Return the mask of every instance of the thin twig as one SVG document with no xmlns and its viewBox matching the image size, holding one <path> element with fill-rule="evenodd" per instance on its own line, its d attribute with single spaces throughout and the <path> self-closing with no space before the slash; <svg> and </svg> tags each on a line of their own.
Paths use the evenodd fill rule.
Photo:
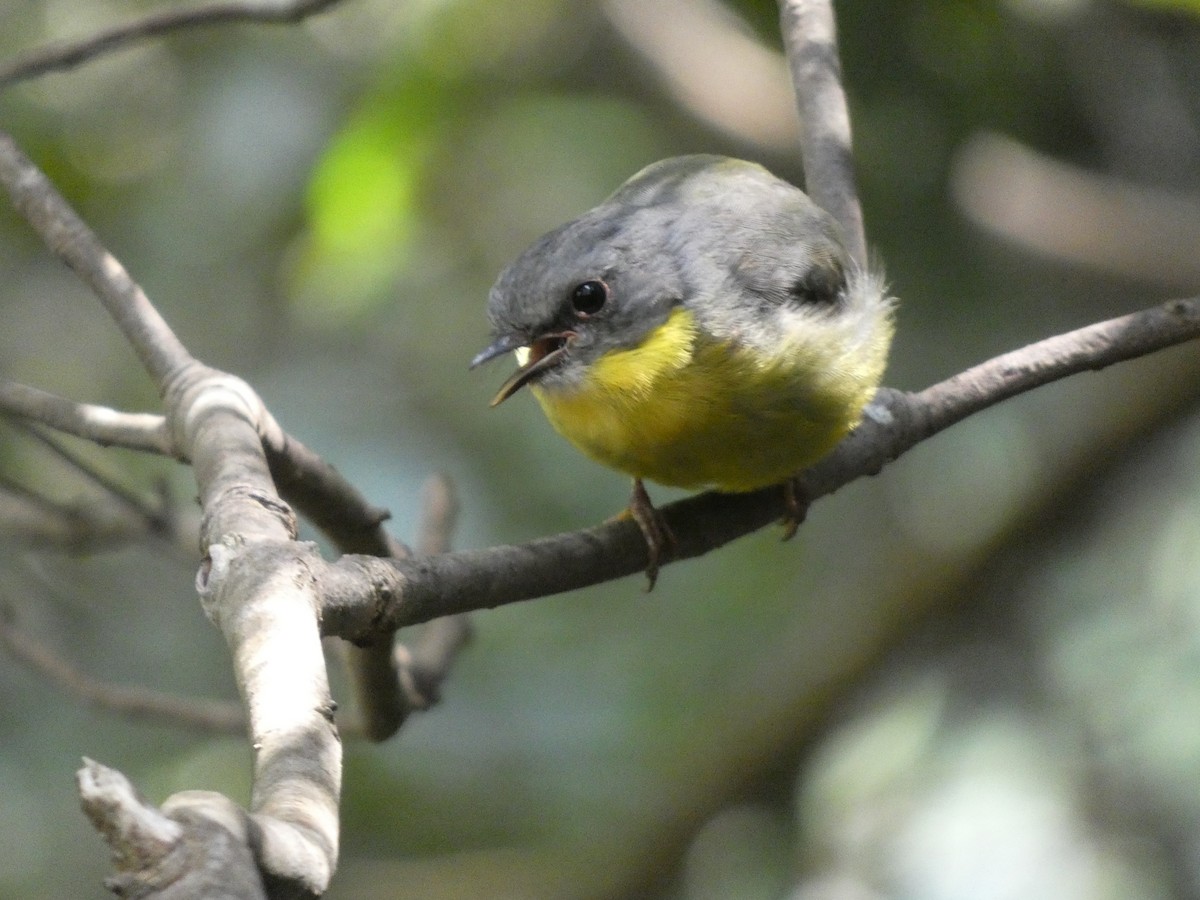
<svg viewBox="0 0 1200 900">
<path fill-rule="evenodd" d="M 469 616 L 464 613 L 436 619 L 426 625 L 416 642 L 410 648 L 398 644 L 395 649 L 395 658 L 403 689 L 414 709 L 428 709 L 440 700 L 440 689 L 460 651 L 470 640 L 472 632 Z M 419 554 L 431 555 L 449 552 L 459 512 L 459 503 L 453 484 L 447 476 L 439 474 L 427 479 L 422 496 L 422 514 L 416 545 Z"/>
<path fill-rule="evenodd" d="M 1051 337 L 994 358 L 932 386 L 912 396 L 911 405 L 926 421 L 928 430 L 914 435 L 904 449 L 985 408 L 1033 389 L 1075 374 L 1094 371 L 1200 337 L 1200 297 L 1170 301 L 1151 308 L 1090 325 L 1064 334 Z"/>
<path fill-rule="evenodd" d="M 93 551 L 146 538 L 148 533 L 146 519 L 138 514 L 131 515 L 125 507 L 118 509 L 106 504 L 57 502 L 0 473 L 0 536 L 29 545 L 48 546 L 73 552 Z M 162 536 L 152 531 L 150 536 Z"/>
<path fill-rule="evenodd" d="M 105 54 L 127 48 L 135 42 L 188 28 L 205 27 L 236 22 L 271 24 L 295 23 L 334 5 L 341 0 L 293 0 L 289 2 L 271 2 L 224 2 L 207 4 L 188 9 L 167 9 L 154 12 L 136 20 L 103 30 L 81 40 L 56 42 L 28 52 L 7 63 L 0 65 L 0 90 L 16 82 L 51 72 L 71 68 Z"/>
<path fill-rule="evenodd" d="M 50 515 L 68 517 L 75 515 L 72 511 L 28 487 L 14 480 L 0 471 L 0 490 Z"/>
<path fill-rule="evenodd" d="M 18 148 L 10 136 L 0 131 L 0 182 L 5 186 L 14 204 L 50 249 L 77 273 L 94 291 L 126 337 L 161 391 L 165 392 L 172 377 L 194 361 L 180 341 L 121 264 L 109 253 L 43 173 Z"/>
<path fill-rule="evenodd" d="M 805 175 L 805 189 L 817 205 L 828 211 L 842 227 L 850 258 L 865 270 L 868 262 L 862 212 L 857 193 L 851 146 L 851 126 L 846 98 L 841 81 L 841 67 L 837 44 L 835 18 L 830 0 L 779 0 L 781 28 L 795 90 L 801 129 L 800 145 Z"/>
<path fill-rule="evenodd" d="M 235 702 L 182 697 L 142 688 L 112 684 L 86 675 L 44 644 L 15 625 L 9 610 L 0 607 L 0 642 L 9 654 L 77 698 L 91 705 L 132 718 L 212 732 L 231 733 L 245 733 L 246 719 L 241 705 Z"/>
<path fill-rule="evenodd" d="M 154 507 L 142 497 L 76 453 L 68 449 L 60 442 L 29 422 L 23 422 L 23 428 L 25 432 L 127 509 L 142 520 L 148 533 L 168 535 L 172 524 L 169 510 L 164 506 Z"/>
<path fill-rule="evenodd" d="M 454 484 L 447 475 L 439 473 L 427 478 L 422 491 L 421 515 L 415 545 L 417 553 L 424 555 L 440 554 L 450 551 L 453 532 L 457 524 L 460 506 Z"/>
<path fill-rule="evenodd" d="M 263 431 L 263 445 L 272 478 L 283 497 L 334 543 L 341 552 L 365 553 L 384 556 L 408 556 L 408 549 L 392 539 L 381 526 L 391 515 L 389 511 L 370 503 L 352 483 L 317 453 L 271 422 Z"/>
<path fill-rule="evenodd" d="M 107 407 L 76 402 L 30 386 L 0 379 L 0 414 L 37 421 L 59 431 L 92 441 L 101 446 L 117 446 L 128 449 L 170 456 L 174 455 L 163 415 L 121 412 Z"/>
</svg>

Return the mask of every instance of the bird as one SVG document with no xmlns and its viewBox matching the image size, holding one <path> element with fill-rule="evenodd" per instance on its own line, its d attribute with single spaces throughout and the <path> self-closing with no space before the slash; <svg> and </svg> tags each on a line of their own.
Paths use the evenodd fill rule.
<svg viewBox="0 0 1200 900">
<path fill-rule="evenodd" d="M 685 155 L 656 162 L 637 173 L 599 205 L 540 237 L 501 272 L 486 300 L 492 341 L 471 362 L 471 369 L 512 351 L 518 366 L 491 399 L 495 407 L 527 385 L 554 429 L 590 458 L 634 479 L 628 511 L 647 539 L 649 588 L 655 584 L 662 554 L 674 540 L 643 485 L 646 480 L 669 486 L 739 494 L 783 483 L 789 511 L 785 537 L 799 524 L 794 476 L 829 453 L 855 427 L 882 379 L 894 330 L 894 304 L 878 266 L 862 266 L 849 258 L 836 221 L 799 189 L 755 163 L 716 155 Z"/>
</svg>

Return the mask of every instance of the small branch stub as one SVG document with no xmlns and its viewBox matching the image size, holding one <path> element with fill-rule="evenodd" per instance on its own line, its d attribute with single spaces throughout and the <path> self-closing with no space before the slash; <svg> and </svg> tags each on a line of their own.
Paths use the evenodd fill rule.
<svg viewBox="0 0 1200 900">
<path fill-rule="evenodd" d="M 106 880 L 106 887 L 123 897 L 153 897 L 157 900 L 188 900 L 200 897 L 219 897 L 234 900 L 264 900 L 267 896 L 252 853 L 245 813 L 228 799 L 216 793 L 193 791 L 174 795 L 159 809 L 146 802 L 123 774 L 86 758 L 76 777 L 83 809 L 111 847 L 117 873 Z"/>
<path fill-rule="evenodd" d="M 83 811 L 113 849 L 114 863 L 121 872 L 139 871 L 159 864 L 180 844 L 183 832 L 181 827 L 145 801 L 122 773 L 84 757 L 82 768 L 76 774 Z"/>
</svg>

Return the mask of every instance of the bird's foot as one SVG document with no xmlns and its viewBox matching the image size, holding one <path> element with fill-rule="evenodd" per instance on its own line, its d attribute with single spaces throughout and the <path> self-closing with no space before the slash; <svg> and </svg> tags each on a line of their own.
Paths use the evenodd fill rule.
<svg viewBox="0 0 1200 900">
<path fill-rule="evenodd" d="M 784 530 L 782 540 L 787 541 L 794 537 L 799 527 L 805 519 L 810 502 L 808 489 L 801 475 L 787 479 L 783 484 L 785 514 L 782 520 Z"/>
<path fill-rule="evenodd" d="M 642 532 L 647 546 L 648 560 L 645 572 L 648 581 L 646 591 L 652 591 L 656 583 L 660 565 L 665 553 L 668 557 L 673 555 L 676 545 L 676 539 L 662 515 L 654 506 L 641 480 L 635 479 L 627 512 Z"/>
</svg>

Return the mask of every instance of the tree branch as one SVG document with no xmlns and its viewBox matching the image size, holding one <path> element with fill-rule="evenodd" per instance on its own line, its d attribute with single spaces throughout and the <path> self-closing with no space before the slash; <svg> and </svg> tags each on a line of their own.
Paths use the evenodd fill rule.
<svg viewBox="0 0 1200 900">
<path fill-rule="evenodd" d="M 254 781 L 250 807 L 257 837 L 256 858 L 263 872 L 316 896 L 325 891 L 336 863 L 339 831 L 337 809 L 341 780 L 341 744 L 333 724 L 333 709 L 317 623 L 317 599 L 310 573 L 294 548 L 295 522 L 291 509 L 275 495 L 257 426 L 267 417 L 257 397 L 241 382 L 221 373 L 192 366 L 165 397 L 176 440 L 192 459 L 202 506 L 201 545 L 208 549 L 197 582 L 201 602 L 229 644 L 235 677 L 246 706 L 254 755 Z"/>
<path fill-rule="evenodd" d="M 43 545 L 74 552 L 83 552 L 162 535 L 144 515 L 130 512 L 125 504 L 88 502 L 59 502 L 0 474 L 0 537 L 34 545 Z"/>
<path fill-rule="evenodd" d="M 106 494 L 143 522 L 145 533 L 169 536 L 173 526 L 168 495 L 159 496 L 153 504 L 129 488 L 91 462 L 64 446 L 61 441 L 44 432 L 32 423 L 27 422 L 22 424 L 24 431 L 85 479 L 101 489 Z"/>
<path fill-rule="evenodd" d="M 645 570 L 646 545 L 634 523 L 617 520 L 588 529 L 538 539 L 527 543 L 403 560 L 383 560 L 348 555 L 324 570 L 324 631 L 353 639 L 454 613 L 489 608 L 568 591 Z M 803 474 L 809 499 L 815 500 L 862 476 L 874 474 L 915 445 L 972 414 L 1014 396 L 1080 372 L 1096 370 L 1200 337 L 1200 298 L 1175 301 L 1053 337 L 995 358 L 914 395 L 883 388 L 858 428 L 831 455 Z M 677 541 L 675 561 L 703 555 L 784 515 L 783 491 L 770 488 L 742 495 L 703 494 L 668 505 L 661 510 Z M 368 597 L 358 593 L 365 583 L 373 586 Z"/>
<path fill-rule="evenodd" d="M 0 181 L 8 191 L 15 206 L 53 252 L 77 273 L 94 291 L 117 324 L 162 392 L 174 376 L 195 362 L 122 265 L 112 256 L 46 177 L 18 148 L 10 136 L 0 131 Z"/>
<path fill-rule="evenodd" d="M 162 393 L 171 446 L 192 463 L 202 508 L 201 545 L 207 551 L 197 582 L 202 604 L 222 631 L 232 656 L 234 673 L 246 707 L 254 756 L 253 827 L 235 831 L 244 838 L 252 831 L 255 840 L 221 850 L 230 832 L 200 830 L 216 843 L 204 846 L 205 859 L 225 858 L 229 865 L 254 864 L 245 877 L 259 884 L 261 873 L 300 894 L 323 894 L 336 864 L 339 832 L 337 810 L 341 781 L 341 744 L 333 724 L 333 711 L 318 626 L 319 599 L 304 559 L 294 548 L 295 520 L 291 509 L 276 495 L 261 436 L 279 429 L 254 392 L 242 381 L 204 366 L 190 356 L 142 291 L 49 182 L 7 135 L 0 134 L 0 178 L 20 211 L 48 245 L 91 286 L 132 345 Z M 153 885 L 156 873 L 149 868 L 136 876 Z"/>
<path fill-rule="evenodd" d="M 471 628 L 467 615 L 455 615 L 434 620 L 428 624 L 411 647 L 395 641 L 393 633 L 384 631 L 361 645 L 343 643 L 339 645 L 344 664 L 351 670 L 360 720 L 349 723 L 350 730 L 378 743 L 395 734 L 413 712 L 429 709 L 440 700 L 440 686 L 447 676 L 459 652 L 470 638 Z M 439 475 L 430 478 L 424 488 L 417 546 L 417 553 L 424 555 L 447 552 L 458 514 L 457 498 L 449 478 Z M 409 558 L 408 548 L 399 547 L 400 552 L 373 554 L 398 558 Z"/>
<path fill-rule="evenodd" d="M 193 359 L 117 260 L 111 256 L 44 175 L 17 148 L 9 136 L 0 134 L 0 181 L 7 186 L 15 204 L 52 249 L 91 285 L 139 355 L 172 409 L 172 398 L 187 392 L 196 382 L 216 387 L 219 379 Z M 325 463 L 281 430 L 246 384 L 228 377 L 213 396 L 218 404 L 227 400 L 248 414 L 261 437 L 255 454 L 269 453 L 272 476 L 278 476 L 286 492 L 296 494 L 319 528 L 332 536 L 343 552 L 394 554 L 406 552 L 378 527 L 388 514 L 367 504 L 354 488 Z M 369 647 L 345 651 L 359 692 L 367 733 L 380 740 L 393 734 L 406 716 L 408 708 L 390 637 Z M 24 412 L 39 412 L 76 430 L 84 430 L 85 411 L 42 392 L 9 390 L 9 402 Z M 162 433 L 155 436 L 171 449 L 171 455 L 187 460 L 191 454 L 178 435 Z M 263 494 L 275 494 L 275 486 L 268 478 Z"/>
<path fill-rule="evenodd" d="M 141 719 L 212 732 L 245 733 L 246 723 L 245 714 L 240 705 L 232 702 L 183 697 L 136 687 L 111 684 L 86 675 L 33 636 L 17 628 L 8 609 L 0 607 L 0 643 L 9 654 L 62 689 L 93 706 L 135 719 Z"/>
<path fill-rule="evenodd" d="M 137 41 L 163 35 L 188 28 L 205 27 L 238 22 L 273 24 L 293 23 L 320 12 L 336 4 L 341 0 L 291 0 L 287 2 L 268 0 L 264 2 L 217 2 L 186 9 L 167 9 L 154 12 L 134 21 L 106 29 L 81 40 L 56 42 L 24 54 L 0 67 L 0 89 L 22 80 L 74 67 L 105 54 L 126 48 Z"/>
<path fill-rule="evenodd" d="M 395 658 L 404 692 L 412 709 L 428 709 L 439 701 L 441 687 L 460 651 L 470 639 L 472 631 L 468 614 L 458 614 L 436 619 L 429 623 L 411 648 L 398 644 L 395 649 Z M 417 543 L 417 553 L 427 556 L 446 553 L 450 550 L 452 534 L 458 517 L 459 503 L 452 482 L 442 474 L 429 479 L 423 493 L 422 516 Z"/>
<path fill-rule="evenodd" d="M 157 900 L 188 900 L 199 897 L 217 897 L 241 900 L 264 900 L 267 895 L 251 854 L 253 825 L 242 810 L 218 793 L 195 791 L 182 792 L 164 803 L 161 810 L 147 803 L 123 774 L 86 758 L 76 777 L 84 811 L 110 844 L 118 874 L 106 880 L 106 886 L 123 897 L 153 897 Z"/>
<path fill-rule="evenodd" d="M 281 493 L 302 514 L 344 552 L 368 553 L 375 555 L 407 555 L 408 549 L 392 539 L 381 526 L 391 515 L 388 510 L 370 504 L 356 487 L 322 457 L 295 438 L 287 434 L 272 421 L 260 429 L 271 476 Z"/>
<path fill-rule="evenodd" d="M 91 441 L 101 446 L 115 446 L 170 456 L 174 455 L 165 426 L 165 420 L 162 415 L 119 412 L 107 407 L 75 402 L 36 388 L 0 379 L 0 414 L 37 421 L 59 431 Z"/>
<path fill-rule="evenodd" d="M 781 29 L 794 85 L 801 129 L 800 147 L 805 175 L 805 190 L 817 205 L 828 211 L 842 227 L 850 258 L 864 270 L 868 263 L 862 211 L 858 199 L 851 147 L 851 128 L 847 103 L 842 83 L 834 14 L 830 0 L 779 0 Z"/>
<path fill-rule="evenodd" d="M 381 524 L 391 516 L 388 511 L 369 504 L 359 491 L 322 458 L 272 423 L 262 434 L 271 474 L 282 495 L 291 502 L 344 553 L 360 553 L 381 556 L 408 557 L 411 551 L 389 535 Z M 394 735 L 414 708 L 412 697 L 404 687 L 405 679 L 393 633 L 386 633 L 355 645 L 343 644 L 336 648 L 342 663 L 350 674 L 358 716 L 353 728 L 372 741 L 382 741 Z"/>
<path fill-rule="evenodd" d="M 201 542 L 207 553 L 197 583 L 202 602 L 228 642 L 254 748 L 254 791 L 249 814 L 213 795 L 180 794 L 163 804 L 166 823 L 114 774 L 89 763 L 80 776 L 81 795 L 94 820 L 116 846 L 141 848 L 119 860 L 138 877 L 122 884 L 133 894 L 163 872 L 194 871 L 176 852 L 194 825 L 206 871 L 219 871 L 229 894 L 234 876 L 265 873 L 295 894 L 321 894 L 337 860 L 341 752 L 320 647 L 320 630 L 374 645 L 369 658 L 378 663 L 398 626 L 547 595 L 644 570 L 646 543 L 633 523 L 618 522 L 513 547 L 388 559 L 349 553 L 335 563 L 324 562 L 314 546 L 296 542 L 293 512 L 276 491 L 279 484 L 347 549 L 401 555 L 379 525 L 385 517 L 323 463 L 285 435 L 246 383 L 196 363 L 126 272 L 9 137 L 0 133 L 0 181 L 43 240 L 94 289 L 164 394 L 165 423 L 121 421 L 130 438 L 193 463 L 204 515 Z M 858 430 L 830 457 L 804 474 L 808 497 L 816 499 L 861 476 L 875 473 L 910 447 L 980 409 L 1060 377 L 1141 355 L 1200 335 L 1200 304 L 1188 299 L 1080 330 L 998 358 L 918 394 L 883 391 Z M 842 223 L 852 258 L 865 264 L 865 243 L 850 161 L 850 138 L 830 7 L 812 0 L 781 0 L 781 15 L 804 123 L 803 148 L 808 191 Z M 69 47 L 48 48 L 0 71 L 0 83 L 72 65 L 138 39 L 180 27 L 226 21 L 290 21 L 331 5 L 334 0 L 309 0 L 265 7 L 220 3 L 177 14 L 158 14 Z M 681 559 L 709 552 L 782 514 L 782 492 L 772 489 L 745 495 L 704 494 L 664 508 Z M 431 629 L 427 653 L 438 682 L 466 635 L 459 626 L 442 634 Z M 39 402 L 68 427 L 107 433 L 89 407 L 70 410 L 27 394 L 17 404 Z M 416 651 L 389 658 L 389 672 L 419 672 Z M 332 514 L 320 503 L 325 496 L 341 496 L 346 506 Z M 428 536 L 421 546 L 443 543 Z"/>
<path fill-rule="evenodd" d="M 0 473 L 0 529 L 20 540 L 31 543 L 39 542 L 74 551 L 151 538 L 167 541 L 175 550 L 182 546 L 177 510 L 173 507 L 166 483 L 160 483 L 155 496 L 151 498 L 129 488 L 93 461 L 67 447 L 28 413 L 40 414 L 45 406 L 76 411 L 82 406 L 24 386 L 0 381 L 0 416 L 10 414 L 3 401 L 10 388 L 16 396 L 32 395 L 36 401 L 30 406 L 16 404 L 20 414 L 14 415 L 17 430 L 40 443 L 82 479 L 97 486 L 103 494 L 64 501 L 52 499 L 47 493 L 24 485 Z M 47 418 L 59 421 L 52 412 Z"/>
</svg>

